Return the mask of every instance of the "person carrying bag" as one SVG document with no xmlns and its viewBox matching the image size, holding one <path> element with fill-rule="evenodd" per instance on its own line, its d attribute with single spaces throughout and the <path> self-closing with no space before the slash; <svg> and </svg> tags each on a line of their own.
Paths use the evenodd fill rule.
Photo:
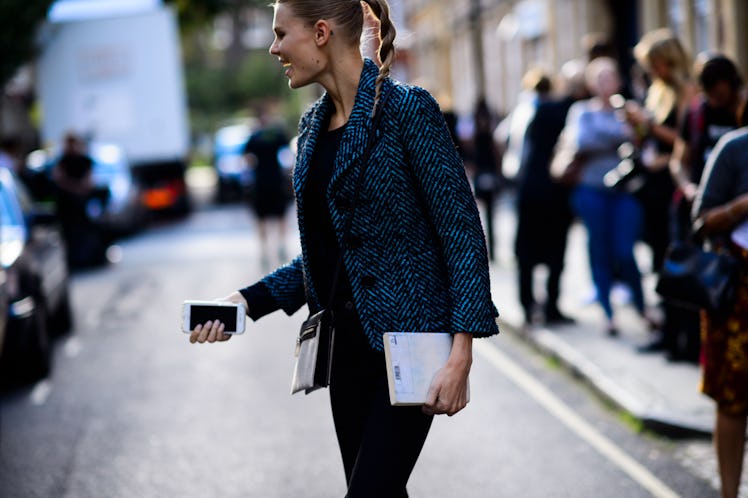
<svg viewBox="0 0 748 498">
<path fill-rule="evenodd" d="M 736 260 L 734 294 L 728 306 L 718 309 L 705 309 L 701 310 L 702 354 L 702 378 L 700 390 L 716 402 L 716 421 L 714 437 L 719 466 L 723 498 L 737 498 L 741 479 L 741 471 L 745 448 L 746 425 L 748 418 L 748 167 L 748 128 L 741 128 L 723 136 L 709 157 L 699 185 L 692 213 L 696 231 L 711 239 L 717 240 Z"/>
<path fill-rule="evenodd" d="M 277 0 L 274 5 L 274 41 L 269 51 L 282 63 L 292 89 L 318 82 L 327 91 L 301 118 L 293 182 L 302 252 L 294 261 L 224 299 L 247 304 L 248 315 L 254 320 L 280 309 L 290 315 L 306 304 L 311 316 L 323 309 L 320 297 L 333 295 L 330 310 L 335 331 L 329 387 L 333 419 L 344 466 L 348 497 L 407 496 L 406 485 L 436 414 L 454 415 L 467 405 L 473 338 L 498 334 L 497 311 L 491 300 L 487 251 L 478 211 L 460 158 L 436 101 L 424 89 L 399 83 L 388 77 L 394 54 L 395 31 L 386 0 L 366 0 L 365 4 L 348 0 Z M 382 338 L 384 332 L 443 332 L 454 336 L 448 360 L 432 380 L 428 401 L 422 406 L 390 406 Z M 228 340 L 220 322 L 210 321 L 193 329 L 189 341 L 202 343 Z M 360 43 L 364 19 L 373 29 L 377 61 L 362 57 Z M 374 126 L 371 112 L 390 90 L 389 102 L 381 108 L 381 122 Z M 331 294 L 334 270 L 340 257 L 343 265 L 335 291 Z M 371 133 L 377 136 L 367 157 L 365 151 Z"/>
</svg>

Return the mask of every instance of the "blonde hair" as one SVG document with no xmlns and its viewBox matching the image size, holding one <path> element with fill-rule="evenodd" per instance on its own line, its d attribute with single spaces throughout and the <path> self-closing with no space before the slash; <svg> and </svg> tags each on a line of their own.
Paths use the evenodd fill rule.
<svg viewBox="0 0 748 498">
<path fill-rule="evenodd" d="M 664 122 L 673 109 L 679 106 L 687 84 L 690 78 L 690 60 L 688 54 L 679 40 L 669 28 L 661 28 L 645 34 L 634 48 L 634 55 L 640 65 L 650 73 L 654 62 L 660 61 L 670 68 L 670 80 L 654 79 L 648 91 L 645 106 L 652 113 L 658 123 Z"/>
<path fill-rule="evenodd" d="M 522 78 L 522 88 L 526 90 L 535 92 L 544 95 L 550 93 L 552 89 L 552 82 L 547 72 L 542 67 L 533 67 L 524 74 Z"/>
<path fill-rule="evenodd" d="M 312 24 L 321 19 L 328 19 L 333 21 L 338 25 L 338 29 L 349 43 L 359 45 L 363 26 L 363 11 L 359 0 L 276 0 L 274 4 L 286 4 L 296 16 Z M 381 64 L 376 82 L 375 104 L 379 100 L 384 79 L 389 76 L 391 67 L 394 61 L 395 55 L 394 41 L 396 36 L 396 30 L 390 16 L 390 9 L 387 0 L 364 0 L 371 8 L 373 12 L 380 21 L 380 30 L 381 44 L 379 48 L 379 55 Z"/>
</svg>

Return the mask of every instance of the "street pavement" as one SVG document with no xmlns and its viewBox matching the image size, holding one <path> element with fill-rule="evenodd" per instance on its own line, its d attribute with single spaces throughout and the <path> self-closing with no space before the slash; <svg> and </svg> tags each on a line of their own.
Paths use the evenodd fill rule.
<svg viewBox="0 0 748 498">
<path fill-rule="evenodd" d="M 499 203 L 497 216 L 498 248 L 496 261 L 491 266 L 492 294 L 500 311 L 503 330 L 521 337 L 544 353 L 553 357 L 589 383 L 597 392 L 642 423 L 645 428 L 664 433 L 694 433 L 711 434 L 714 422 L 714 403 L 698 391 L 700 368 L 694 363 L 668 361 L 663 354 L 641 353 L 636 348 L 654 339 L 646 326 L 628 303 L 624 292 L 613 292 L 615 316 L 620 328 L 619 337 L 610 337 L 605 334 L 602 310 L 591 299 L 593 292 L 586 253 L 587 236 L 584 227 L 577 223 L 570 229 L 560 302 L 561 309 L 576 320 L 574 324 L 556 327 L 537 325 L 528 328 L 523 325 L 523 314 L 518 299 L 514 257 L 511 251 L 516 223 L 510 196 Z M 655 305 L 659 299 L 654 290 L 655 278 L 651 273 L 648 249 L 641 245 L 635 251 L 642 270 L 647 305 Z M 536 274 L 536 291 L 543 292 L 545 273 Z"/>
<path fill-rule="evenodd" d="M 121 243 L 122 260 L 107 268 L 75 275 L 71 287 L 76 319 L 75 332 L 57 343 L 53 376 L 33 386 L 0 396 L 0 497 L 24 497 L 237 496 L 317 497 L 342 496 L 344 487 L 327 395 L 288 396 L 294 334 L 305 313 L 288 318 L 278 312 L 250 325 L 245 335 L 222 345 L 190 345 L 179 329 L 178 310 L 183 298 L 213 298 L 262 276 L 259 246 L 252 220 L 243 206 L 207 206 L 179 223 L 163 223 Z M 494 298 L 502 313 L 503 335 L 476 342 L 469 409 L 452 418 L 438 418 L 408 486 L 412 496 L 489 498 L 523 496 L 637 497 L 716 497 L 716 467 L 708 439 L 678 441 L 656 437 L 643 437 L 578 384 L 530 348 L 510 325 L 516 310 L 511 253 L 512 214 L 509 203 L 499 205 L 500 258 L 492 266 Z M 576 314 L 574 289 L 582 296 L 587 278 L 583 259 L 571 265 L 565 284 L 564 308 Z M 578 307 L 590 314 L 588 336 L 596 335 L 594 307 Z M 298 236 L 289 232 L 287 254 L 297 252 Z M 608 347 L 626 348 L 627 330 Z"/>
</svg>

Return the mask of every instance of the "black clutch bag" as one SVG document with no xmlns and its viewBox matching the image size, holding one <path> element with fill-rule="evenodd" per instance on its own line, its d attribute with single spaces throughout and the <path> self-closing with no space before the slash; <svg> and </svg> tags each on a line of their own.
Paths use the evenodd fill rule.
<svg viewBox="0 0 748 498">
<path fill-rule="evenodd" d="M 670 245 L 655 289 L 663 298 L 687 307 L 717 311 L 727 309 L 732 302 L 738 275 L 738 260 L 726 251 L 714 251 L 704 250 L 700 244 L 690 242 L 678 241 Z"/>
<path fill-rule="evenodd" d="M 321 310 L 308 318 L 302 325 L 297 341 L 295 354 L 296 358 L 292 380 L 292 395 L 303 390 L 307 394 L 315 390 L 329 385 L 332 367 L 332 358 L 335 332 L 332 322 L 331 313 L 327 310 Z"/>
</svg>

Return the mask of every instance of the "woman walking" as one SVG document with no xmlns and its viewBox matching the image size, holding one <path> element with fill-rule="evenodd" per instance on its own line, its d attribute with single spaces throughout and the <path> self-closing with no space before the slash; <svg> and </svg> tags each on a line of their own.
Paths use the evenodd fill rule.
<svg viewBox="0 0 748 498">
<path fill-rule="evenodd" d="M 388 77 L 393 58 L 394 29 L 386 0 L 366 0 L 379 22 L 381 68 L 361 55 L 360 42 L 364 13 L 360 2 L 349 0 L 278 0 L 274 5 L 274 41 L 269 51 L 283 64 L 291 89 L 318 82 L 326 92 L 301 118 L 294 181 L 302 254 L 289 264 L 225 299 L 246 304 L 249 316 L 255 320 L 280 308 L 290 315 L 305 304 L 313 314 L 330 301 L 336 331 L 330 386 L 332 413 L 345 471 L 348 497 L 378 496 L 407 497 L 406 484 L 424 443 L 434 414 L 455 414 L 467 405 L 467 378 L 472 360 L 472 338 L 497 334 L 496 310 L 491 301 L 486 247 L 478 213 L 463 166 L 435 100 L 425 90 L 395 82 Z M 429 399 L 423 407 L 392 407 L 389 403 L 382 336 L 387 331 L 427 331 L 453 334 L 450 358 L 432 382 Z M 195 328 L 189 339 L 194 343 L 228 340 L 220 322 L 211 321 Z M 341 253 L 344 267 L 332 299 L 332 274 Z M 377 135 L 364 169 L 361 159 L 371 132 Z M 372 130 L 373 109 L 384 101 L 379 126 Z"/>
</svg>

